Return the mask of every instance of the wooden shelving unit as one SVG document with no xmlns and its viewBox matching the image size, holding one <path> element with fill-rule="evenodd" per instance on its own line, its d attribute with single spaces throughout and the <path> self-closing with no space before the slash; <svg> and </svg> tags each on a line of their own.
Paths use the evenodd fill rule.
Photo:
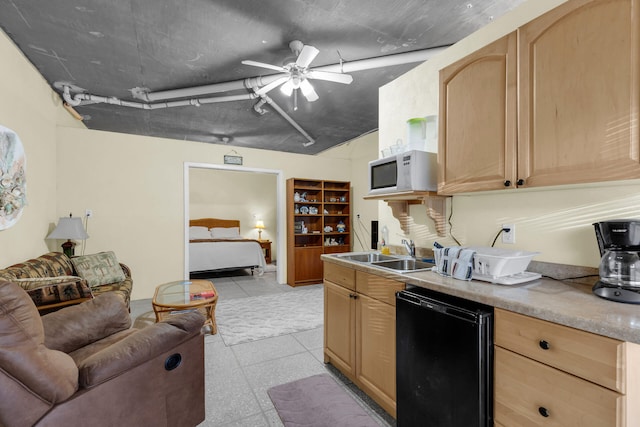
<svg viewBox="0 0 640 427">
<path fill-rule="evenodd" d="M 296 286 L 322 282 L 323 275 L 323 265 L 319 256 L 325 253 L 350 252 L 352 242 L 350 205 L 351 199 L 350 182 L 292 178 L 287 180 L 287 283 L 291 286 Z"/>
</svg>

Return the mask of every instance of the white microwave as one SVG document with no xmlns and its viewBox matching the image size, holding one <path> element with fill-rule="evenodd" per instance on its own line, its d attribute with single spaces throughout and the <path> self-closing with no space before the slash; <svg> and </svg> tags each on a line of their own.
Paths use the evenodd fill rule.
<svg viewBox="0 0 640 427">
<path fill-rule="evenodd" d="M 437 191 L 437 154 L 429 152 L 416 150 L 411 150 L 388 157 L 369 162 L 369 195 L 408 191 Z"/>
</svg>

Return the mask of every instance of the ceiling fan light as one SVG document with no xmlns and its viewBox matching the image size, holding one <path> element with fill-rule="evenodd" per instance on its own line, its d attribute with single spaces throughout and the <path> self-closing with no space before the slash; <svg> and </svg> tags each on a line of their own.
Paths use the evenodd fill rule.
<svg viewBox="0 0 640 427">
<path fill-rule="evenodd" d="M 293 92 L 294 86 L 290 79 L 289 81 L 288 79 L 280 88 L 281 92 L 285 95 L 287 96 L 291 96 L 292 92 Z"/>
<path fill-rule="evenodd" d="M 300 87 L 301 91 L 307 100 L 307 101 L 311 102 L 315 101 L 319 98 L 313 87 L 309 81 L 305 79 L 301 81 Z"/>
</svg>

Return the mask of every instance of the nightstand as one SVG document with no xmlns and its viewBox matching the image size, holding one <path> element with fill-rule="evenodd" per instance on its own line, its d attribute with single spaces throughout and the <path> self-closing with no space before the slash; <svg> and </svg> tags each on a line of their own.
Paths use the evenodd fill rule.
<svg viewBox="0 0 640 427">
<path fill-rule="evenodd" d="M 259 243 L 264 252 L 265 261 L 267 264 L 271 264 L 271 243 L 273 243 L 269 240 L 258 240 Z"/>
</svg>

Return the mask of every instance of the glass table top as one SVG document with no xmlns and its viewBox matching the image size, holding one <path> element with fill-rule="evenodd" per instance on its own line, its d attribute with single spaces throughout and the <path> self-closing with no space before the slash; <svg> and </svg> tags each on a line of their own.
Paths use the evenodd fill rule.
<svg viewBox="0 0 640 427">
<path fill-rule="evenodd" d="M 198 305 L 204 302 L 209 302 L 217 297 L 217 293 L 212 283 L 207 280 L 184 280 L 171 282 L 160 285 L 156 288 L 155 294 L 153 300 L 155 304 L 168 306 L 187 305 Z"/>
</svg>

